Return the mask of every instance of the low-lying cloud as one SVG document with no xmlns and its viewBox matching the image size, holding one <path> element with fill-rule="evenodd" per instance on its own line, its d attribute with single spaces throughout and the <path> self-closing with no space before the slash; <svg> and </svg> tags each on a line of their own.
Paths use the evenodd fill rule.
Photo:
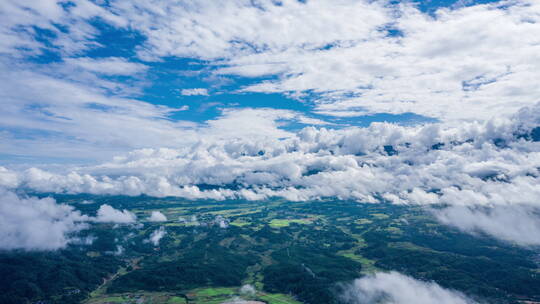
<svg viewBox="0 0 540 304">
<path fill-rule="evenodd" d="M 111 205 L 104 204 L 100 206 L 97 212 L 97 216 L 93 220 L 97 222 L 110 223 L 117 223 L 121 224 L 134 223 L 136 220 L 136 215 L 127 210 L 120 210 L 114 209 Z"/>
<path fill-rule="evenodd" d="M 477 303 L 460 292 L 443 288 L 434 282 L 426 282 L 415 279 L 396 272 L 390 272 L 388 273 L 378 273 L 355 280 L 353 283 L 346 287 L 341 297 L 346 303 L 353 304 L 409 304 L 413 303 L 418 304 L 472 304 Z"/>
<path fill-rule="evenodd" d="M 163 222 L 167 221 L 167 217 L 162 213 L 159 211 L 153 211 L 152 210 L 151 215 L 148 219 L 149 221 L 154 222 Z"/>
<path fill-rule="evenodd" d="M 469 206 L 452 206 L 439 210 L 434 211 L 435 216 L 443 223 L 454 226 L 465 232 L 474 233 L 484 233 L 503 240 L 516 243 L 522 245 L 540 245 L 540 208 L 529 205 L 519 205 Z"/>
<path fill-rule="evenodd" d="M 136 216 L 127 210 L 120 211 L 106 204 L 100 207 L 95 217 L 84 215 L 70 205 L 57 203 L 54 199 L 49 197 L 43 198 L 20 196 L 14 192 L 5 190 L 0 188 L 0 249 L 12 250 L 16 249 L 31 250 L 54 250 L 64 248 L 69 244 L 88 245 L 92 243 L 95 237 L 79 238 L 76 233 L 89 227 L 90 223 L 98 222 L 126 224 L 136 222 Z"/>
<path fill-rule="evenodd" d="M 166 234 L 165 228 L 163 226 L 158 229 L 152 232 L 150 236 L 146 241 L 144 242 L 151 243 L 155 246 L 158 246 L 160 242 L 160 241 Z"/>
<path fill-rule="evenodd" d="M 76 241 L 76 239 L 72 234 L 87 227 L 85 223 L 89 218 L 83 215 L 72 207 L 64 204 L 57 204 L 53 198 L 19 197 L 15 193 L 8 191 L 0 190 L 0 249 L 52 250 L 65 247 L 70 242 Z"/>
<path fill-rule="evenodd" d="M 0 169 L 0 185 L 10 189 L 22 188 L 40 192 L 105 194 L 138 196 L 143 194 L 157 197 L 172 196 L 194 199 L 236 199 L 261 200 L 278 197 L 293 201 L 328 199 L 348 199 L 360 202 L 384 202 L 397 204 L 483 206 L 491 208 L 502 206 L 531 209 L 540 207 L 540 139 L 537 135 L 540 124 L 540 105 L 523 109 L 512 116 L 502 117 L 482 123 L 475 122 L 463 123 L 458 126 L 436 123 L 417 126 L 402 126 L 385 123 L 375 123 L 367 128 L 350 128 L 337 130 L 309 127 L 301 130 L 291 137 L 280 140 L 249 140 L 249 138 L 205 141 L 179 149 L 147 149 L 137 150 L 97 166 L 81 167 L 65 172 L 54 172 L 31 168 L 23 171 Z M 504 240 L 518 236 L 522 228 L 511 234 L 488 228 L 488 223 L 471 227 L 461 223 L 454 225 L 466 231 L 477 229 Z M 442 222 L 451 224 L 456 218 L 454 209 L 450 209 L 437 216 Z M 488 218 L 499 224 L 509 219 L 492 212 Z M 135 220 L 124 211 L 115 215 L 127 222 Z M 515 239 L 519 244 L 536 244 L 535 240 Z M 536 218 L 527 211 L 532 223 Z M 474 212 L 473 216 L 482 217 L 482 213 Z M 523 212 L 512 218 L 517 219 Z"/>
</svg>

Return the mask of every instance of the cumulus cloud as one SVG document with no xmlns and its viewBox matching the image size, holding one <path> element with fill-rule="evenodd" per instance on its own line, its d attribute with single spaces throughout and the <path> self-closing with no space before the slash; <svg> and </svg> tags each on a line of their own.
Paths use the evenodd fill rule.
<svg viewBox="0 0 540 304">
<path fill-rule="evenodd" d="M 294 201 L 334 198 L 355 200 L 361 202 L 387 202 L 396 204 L 486 206 L 530 206 L 538 209 L 540 198 L 540 171 L 540 143 L 534 135 L 540 123 L 540 106 L 525 108 L 510 116 L 501 117 L 481 123 L 477 122 L 462 123 L 458 126 L 446 123 L 435 123 L 416 126 L 402 126 L 385 123 L 375 123 L 366 128 L 331 129 L 308 127 L 296 133 L 287 133 L 287 138 L 268 137 L 255 140 L 250 136 L 205 140 L 177 149 L 149 149 L 137 150 L 99 165 L 74 168 L 72 172 L 53 172 L 32 168 L 23 171 L 1 170 L 0 183 L 14 188 L 23 187 L 42 192 L 174 196 L 192 199 L 241 199 L 258 200 L 279 197 Z M 251 114 L 236 114 L 215 124 L 226 130 L 235 124 L 237 115 Z M 488 230 L 489 234 L 506 240 L 511 237 Z M 451 211 L 445 216 L 439 216 L 440 220 L 456 218 Z M 489 216 L 496 222 L 505 221 L 494 213 Z M 290 117 L 286 111 L 277 117 Z M 254 129 L 245 132 L 257 132 L 255 123 Z"/>
<path fill-rule="evenodd" d="M 0 249 L 52 250 L 66 247 L 70 243 L 84 243 L 84 240 L 77 239 L 73 234 L 88 226 L 84 224 L 89 218 L 83 215 L 72 207 L 64 204 L 57 204 L 53 198 L 20 197 L 13 192 L 0 190 L 0 237 Z"/>
<path fill-rule="evenodd" d="M 155 246 L 158 246 L 161 239 L 165 236 L 167 232 L 165 231 L 164 227 L 160 227 L 160 228 L 152 232 L 149 238 L 144 242 L 151 243 Z"/>
<path fill-rule="evenodd" d="M 158 1 L 152 6 L 142 1 L 112 3 L 115 9 L 133 23 L 129 25 L 141 32 L 148 38 L 145 50 L 141 50 L 139 55 L 144 58 L 160 56 L 195 57 L 209 59 L 230 58 L 234 56 L 248 55 L 263 51 L 272 51 L 294 47 L 316 50 L 338 41 L 345 42 L 379 36 L 377 28 L 390 20 L 390 9 L 386 8 L 383 3 L 345 0 L 338 3 L 328 0 L 313 2 L 284 1 L 279 3 L 264 0 L 256 3 L 245 0 L 238 0 L 226 2 L 217 2 L 205 0 L 201 1 L 174 4 L 167 1 Z M 162 11 L 154 10 L 155 6 L 161 7 Z M 141 12 L 148 13 L 141 16 Z"/>
<path fill-rule="evenodd" d="M 465 123 L 457 127 L 444 124 L 430 124 L 422 126 L 408 127 L 389 124 L 373 124 L 369 127 L 337 130 L 306 128 L 284 140 L 248 140 L 244 138 L 204 141 L 179 149 L 151 149 L 137 150 L 98 166 L 80 167 L 66 175 L 33 168 L 23 171 L 2 170 L 1 182 L 14 188 L 22 186 L 38 191 L 51 192 L 169 196 L 221 199 L 239 197 L 258 199 L 280 196 L 295 200 L 334 197 L 374 202 L 379 195 L 394 203 L 405 202 L 423 204 L 442 202 L 451 204 L 520 203 L 535 203 L 540 193 L 535 185 L 538 181 L 539 144 L 528 137 L 534 125 L 540 125 L 537 115 L 540 107 L 527 108 L 510 118 L 493 120 L 485 123 Z M 213 190 L 206 190 L 203 185 L 213 185 Z"/>
<path fill-rule="evenodd" d="M 119 210 L 115 209 L 111 206 L 106 204 L 102 204 L 98 210 L 94 221 L 98 222 L 109 223 L 120 223 L 118 224 L 134 223 L 136 220 L 136 215 L 127 210 Z"/>
<path fill-rule="evenodd" d="M 106 204 L 101 206 L 98 210 L 96 217 L 87 216 L 82 214 L 72 206 L 65 204 L 58 204 L 52 197 L 42 198 L 22 196 L 14 192 L 0 188 L 0 234 L 0 249 L 53 250 L 64 248 L 69 244 L 82 245 L 90 245 L 95 239 L 94 235 L 83 238 L 77 236 L 77 232 L 89 227 L 90 223 L 98 222 L 115 223 L 130 223 L 135 222 L 137 216 L 126 210 L 120 211 Z"/>
<path fill-rule="evenodd" d="M 180 91 L 181 95 L 186 96 L 198 96 L 196 95 L 208 96 L 208 92 L 207 89 L 203 88 L 192 88 L 190 89 L 183 89 Z"/>
<path fill-rule="evenodd" d="M 0 166 L 0 186 L 8 188 L 12 188 L 16 187 L 19 181 L 16 173 L 11 171 L 4 167 Z"/>
<path fill-rule="evenodd" d="M 93 57 L 87 52 L 111 46 L 98 43 L 102 37 L 113 31 L 117 34 L 129 31 L 129 38 L 141 37 L 145 35 L 128 23 L 147 14 L 122 14 L 123 9 L 130 10 L 131 6 L 123 8 L 121 3 L 103 6 L 92 1 L 84 0 L 74 2 L 67 6 L 57 1 L 43 0 L 38 4 L 31 1 L 10 1 L 5 2 L 0 11 L 0 53 L 5 55 L 0 62 L 0 90 L 5 93 L 0 101 L 0 130 L 0 148 L 5 154 L 40 158 L 45 157 L 57 158 L 62 154 L 63 160 L 90 161 L 108 158 L 137 148 L 166 146 L 172 148 L 194 143 L 200 138 L 239 137 L 247 134 L 240 132 L 220 131 L 220 126 L 208 129 L 208 125 L 222 125 L 245 119 L 244 124 L 257 122 L 256 132 L 251 132 L 250 136 L 287 136 L 273 121 L 284 117 L 311 123 L 307 115 L 299 116 L 291 111 L 281 111 L 276 115 L 270 115 L 271 111 L 247 111 L 252 115 L 235 115 L 232 110 L 206 124 L 170 119 L 175 112 L 188 110 L 190 106 L 172 107 L 145 102 L 142 89 L 151 85 L 151 78 L 139 75 L 148 71 L 150 66 L 132 57 L 122 57 L 122 52 L 111 57 Z M 59 59 L 45 64 L 36 64 L 35 57 L 50 55 Z M 183 91 L 188 94 L 208 94 L 207 88 L 194 88 Z M 130 39 L 133 49 L 138 49 L 135 39 Z M 150 8 L 144 4 L 141 9 Z M 221 76 L 211 75 L 215 79 Z"/>
<path fill-rule="evenodd" d="M 390 272 L 388 273 L 378 273 L 355 280 L 351 285 L 346 287 L 341 297 L 345 302 L 353 304 L 373 304 L 377 303 L 398 304 L 407 304 L 411 303 L 424 304 L 440 303 L 441 304 L 474 304 L 476 302 L 459 292 L 442 288 L 437 283 L 420 281 L 396 272 Z"/>
<path fill-rule="evenodd" d="M 167 221 L 167 217 L 162 213 L 159 211 L 153 211 L 152 210 L 151 215 L 148 219 L 149 221 L 154 222 L 162 222 Z"/>
</svg>

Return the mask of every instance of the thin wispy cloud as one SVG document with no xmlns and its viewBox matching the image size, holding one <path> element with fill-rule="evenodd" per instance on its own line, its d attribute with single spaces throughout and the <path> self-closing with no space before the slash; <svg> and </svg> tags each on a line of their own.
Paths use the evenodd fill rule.
<svg viewBox="0 0 540 304">
<path fill-rule="evenodd" d="M 199 96 L 197 95 L 207 96 L 209 95 L 207 89 L 203 88 L 194 88 L 190 89 L 182 89 L 180 93 L 184 96 Z"/>
</svg>

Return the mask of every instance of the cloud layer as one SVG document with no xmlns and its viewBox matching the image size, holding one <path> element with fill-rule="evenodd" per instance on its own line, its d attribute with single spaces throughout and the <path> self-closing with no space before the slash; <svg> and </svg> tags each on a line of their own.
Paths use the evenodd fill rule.
<svg viewBox="0 0 540 304">
<path fill-rule="evenodd" d="M 420 204 L 438 202 L 453 204 L 510 204 L 534 202 L 540 193 L 535 185 L 538 180 L 539 143 L 530 137 L 537 124 L 539 107 L 525 108 L 511 118 L 491 120 L 483 124 L 466 123 L 457 128 L 443 124 L 431 124 L 415 127 L 407 127 L 390 124 L 374 124 L 367 128 L 352 128 L 341 130 L 305 128 L 291 138 L 280 140 L 247 141 L 242 138 L 217 141 L 201 141 L 181 149 L 149 149 L 137 150 L 97 166 L 83 167 L 61 174 L 33 168 L 22 171 L 14 171 L 3 168 L 0 175 L 1 184 L 6 187 L 26 187 L 38 191 L 105 194 L 113 194 L 223 198 L 238 197 L 261 199 L 273 196 L 280 196 L 293 200 L 333 197 L 371 202 L 378 201 L 380 196 L 393 203 L 410 202 Z"/>
<path fill-rule="evenodd" d="M 538 133 L 540 122 L 540 106 L 523 109 L 512 116 L 491 120 L 484 123 L 464 123 L 457 127 L 446 124 L 432 124 L 410 127 L 387 124 L 373 124 L 369 127 L 337 130 L 306 128 L 288 139 L 252 141 L 241 138 L 216 141 L 201 141 L 181 149 L 150 149 L 138 150 L 97 166 L 75 168 L 70 172 L 49 172 L 34 167 L 20 172 L 3 168 L 0 172 L 0 185 L 10 188 L 24 188 L 42 192 L 174 196 L 192 199 L 231 199 L 238 198 L 257 200 L 279 197 L 294 201 L 325 199 L 349 199 L 361 202 L 381 202 L 424 205 L 439 204 L 453 207 L 436 213 L 441 221 L 458 227 L 466 231 L 481 231 L 504 240 L 526 245 L 539 245 L 539 240 L 534 237 L 518 237 L 526 230 L 538 231 L 540 192 L 540 143 Z M 502 223 L 509 227 L 503 230 L 494 228 Z M 521 224 L 509 225 L 519 220 Z"/>
</svg>

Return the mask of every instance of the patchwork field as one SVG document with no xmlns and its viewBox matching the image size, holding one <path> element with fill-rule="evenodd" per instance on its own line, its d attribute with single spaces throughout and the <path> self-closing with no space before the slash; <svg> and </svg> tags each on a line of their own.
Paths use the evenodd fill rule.
<svg viewBox="0 0 540 304">
<path fill-rule="evenodd" d="M 28 301 L 47 303 L 70 303 L 103 304 L 107 303 L 154 304 L 221 304 L 346 303 L 340 296 L 341 289 L 355 279 L 383 271 L 398 271 L 420 280 L 436 282 L 440 285 L 492 303 L 532 303 L 540 299 L 539 257 L 537 251 L 502 243 L 482 235 L 472 236 L 439 224 L 426 211 L 414 207 L 379 204 L 363 204 L 341 201 L 294 203 L 279 200 L 268 202 L 227 201 L 223 202 L 119 197 L 85 197 L 86 201 L 93 200 L 93 204 L 79 204 L 81 197 L 65 195 L 56 197 L 59 202 L 70 204 L 85 214 L 92 215 L 103 201 L 119 209 L 126 209 L 137 214 L 137 223 L 124 225 L 114 224 L 94 224 L 82 233 L 93 239 L 91 244 L 70 245 L 67 249 L 52 253 L 27 252 L 14 255 L 0 254 L 1 269 L 16 269 L 18 274 L 25 273 L 24 268 L 35 267 L 45 272 L 24 279 L 36 292 L 27 291 Z M 150 220 L 152 212 L 159 212 L 165 216 L 159 221 Z M 11 273 L 2 273 L 6 282 L 18 281 Z"/>
</svg>

